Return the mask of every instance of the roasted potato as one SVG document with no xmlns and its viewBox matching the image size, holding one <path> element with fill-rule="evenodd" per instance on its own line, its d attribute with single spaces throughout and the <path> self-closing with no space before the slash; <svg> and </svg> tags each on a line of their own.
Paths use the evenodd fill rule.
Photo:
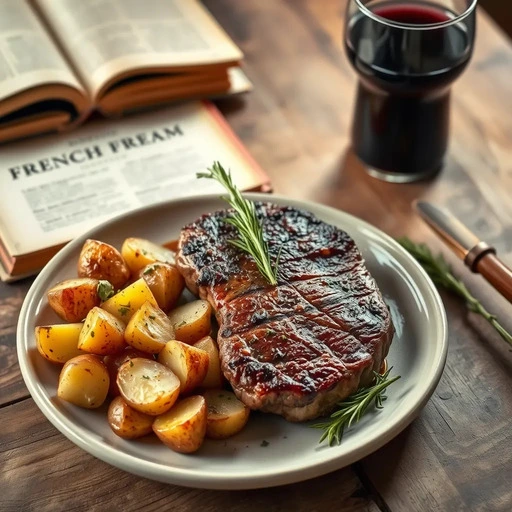
<svg viewBox="0 0 512 512">
<path fill-rule="evenodd" d="M 157 262 L 147 265 L 140 271 L 139 276 L 145 280 L 152 292 L 159 306 L 163 311 L 168 312 L 171 308 L 175 306 L 184 288 L 185 284 L 184 279 L 175 266 L 168 263 Z"/>
<path fill-rule="evenodd" d="M 98 356 L 90 354 L 83 354 L 75 357 L 67 361 L 62 368 L 59 378 L 57 396 L 62 399 L 78 406 L 91 409 L 100 407 L 106 399 L 109 387 L 109 375 L 106 367 Z"/>
<path fill-rule="evenodd" d="M 154 306 L 158 305 L 152 293 L 144 279 L 141 278 L 136 281 L 117 293 L 102 304 L 101 305 L 102 308 L 115 316 L 120 320 L 127 323 L 138 309 L 148 300 Z"/>
<path fill-rule="evenodd" d="M 217 344 L 211 336 L 207 336 L 196 342 L 193 346 L 207 352 L 209 357 L 209 362 L 207 374 L 200 385 L 204 388 L 221 388 L 225 380 L 221 370 L 219 351 Z"/>
<path fill-rule="evenodd" d="M 134 274 L 147 265 L 156 262 L 175 263 L 175 253 L 172 251 L 162 246 L 145 239 L 130 237 L 125 240 L 121 249 L 121 253 L 132 272 Z"/>
<path fill-rule="evenodd" d="M 184 399 L 179 402 L 170 410 L 166 413 L 157 417 L 153 423 L 153 430 L 163 443 L 173 450 L 182 453 L 191 453 L 197 451 L 201 446 L 205 437 L 206 425 L 206 406 L 204 398 L 198 394 Z"/>
<path fill-rule="evenodd" d="M 178 398 L 180 387 L 180 382 L 177 376 L 168 368 L 158 362 L 143 358 L 134 358 L 124 363 L 118 370 L 117 383 L 120 392 L 129 405 L 140 412 L 154 416 L 162 414 L 170 409 Z"/>
<path fill-rule="evenodd" d="M 131 407 L 120 395 L 110 403 L 107 416 L 109 425 L 113 432 L 120 437 L 126 439 L 133 439 L 141 437 L 152 432 L 152 425 L 155 417 L 140 412 Z"/>
<path fill-rule="evenodd" d="M 180 394 L 187 394 L 202 383 L 208 371 L 209 359 L 208 353 L 198 348 L 176 340 L 166 342 L 165 346 L 158 356 L 158 361 L 173 371 L 180 381 Z"/>
<path fill-rule="evenodd" d="M 209 334 L 211 329 L 211 321 L 212 309 L 210 304 L 205 300 L 196 300 L 177 307 L 169 313 L 169 317 L 173 325 L 176 339 L 185 343 L 192 344 Z"/>
<path fill-rule="evenodd" d="M 63 319 L 68 322 L 74 323 L 83 321 L 92 308 L 99 305 L 101 301 L 97 291 L 99 280 L 90 278 L 78 278 L 63 281 L 54 286 L 48 291 L 47 296 L 50 307 Z"/>
<path fill-rule="evenodd" d="M 96 240 L 88 239 L 83 246 L 78 260 L 77 269 L 79 277 L 86 277 L 109 281 L 116 290 L 121 289 L 128 281 L 130 277 L 130 271 L 120 252 L 114 247 L 104 242 Z"/>
<path fill-rule="evenodd" d="M 51 362 L 63 364 L 73 357 L 84 354 L 78 347 L 78 343 L 79 335 L 83 327 L 83 323 L 73 323 L 69 324 L 60 324 L 44 326 L 39 326 L 35 328 L 36 347 L 41 355 Z"/>
<path fill-rule="evenodd" d="M 110 379 L 109 396 L 114 397 L 119 396 L 120 392 L 117 383 L 117 373 L 122 364 L 131 359 L 139 357 L 154 360 L 152 355 L 135 349 L 128 345 L 122 352 L 114 355 L 108 355 L 103 358 L 103 361 L 106 366 L 109 373 Z"/>
<path fill-rule="evenodd" d="M 149 302 L 145 302 L 132 317 L 126 327 L 124 335 L 126 342 L 133 347 L 144 352 L 153 354 L 159 353 L 165 346 L 166 342 L 174 338 L 174 330 L 171 322 L 165 313 L 159 307 L 155 306 Z"/>
<path fill-rule="evenodd" d="M 232 392 L 224 390 L 207 390 L 204 394 L 207 406 L 207 422 L 206 437 L 213 439 L 225 439 L 234 435 L 241 431 L 247 423 L 250 411 L 248 407 L 239 400 Z"/>
<path fill-rule="evenodd" d="M 95 307 L 88 313 L 79 336 L 78 344 L 78 348 L 83 351 L 99 355 L 106 355 L 119 353 L 127 346 L 124 337 L 125 324 L 109 312 L 99 307 Z"/>
</svg>

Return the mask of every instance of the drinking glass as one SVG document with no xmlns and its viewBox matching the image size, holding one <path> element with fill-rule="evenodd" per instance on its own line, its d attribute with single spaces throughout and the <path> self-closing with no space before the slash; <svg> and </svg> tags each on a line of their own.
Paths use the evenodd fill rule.
<svg viewBox="0 0 512 512">
<path fill-rule="evenodd" d="M 353 149 L 372 176 L 394 182 L 410 182 L 426 178 L 437 173 L 442 167 L 448 143 L 449 130 L 450 86 L 466 67 L 472 54 L 475 32 L 475 11 L 477 0 L 348 0 L 344 41 L 346 52 L 359 77 L 352 133 Z"/>
</svg>

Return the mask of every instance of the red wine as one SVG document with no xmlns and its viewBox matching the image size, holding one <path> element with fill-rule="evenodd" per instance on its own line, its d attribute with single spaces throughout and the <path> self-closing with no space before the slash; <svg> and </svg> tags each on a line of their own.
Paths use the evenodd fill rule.
<svg viewBox="0 0 512 512">
<path fill-rule="evenodd" d="M 462 23 L 433 26 L 453 19 L 456 15 L 432 2 L 393 1 L 379 3 L 373 10 L 370 3 L 367 7 L 377 16 L 376 20 L 360 12 L 349 21 L 345 39 L 346 50 L 350 60 L 360 76 L 353 132 L 354 150 L 366 164 L 377 169 L 399 173 L 426 173 L 440 168 L 447 148 L 449 119 L 449 86 L 462 73 L 471 56 L 473 33 Z"/>
<path fill-rule="evenodd" d="M 406 4 L 392 5 L 381 5 L 381 6 L 374 8 L 373 12 L 379 16 L 387 19 L 393 21 L 406 24 L 419 25 L 438 23 L 449 21 L 450 17 L 447 12 L 425 5 Z"/>
</svg>

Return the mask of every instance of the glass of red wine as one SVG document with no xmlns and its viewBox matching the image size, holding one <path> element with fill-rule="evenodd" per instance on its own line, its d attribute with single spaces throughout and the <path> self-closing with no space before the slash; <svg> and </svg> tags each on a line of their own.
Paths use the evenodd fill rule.
<svg viewBox="0 0 512 512">
<path fill-rule="evenodd" d="M 477 0 L 349 0 L 346 19 L 344 42 L 347 54 L 359 77 L 352 133 L 353 149 L 371 175 L 392 182 L 412 182 L 435 175 L 442 167 L 448 143 L 450 102 L 450 86 L 466 67 L 472 54 L 475 32 L 475 11 Z"/>
</svg>

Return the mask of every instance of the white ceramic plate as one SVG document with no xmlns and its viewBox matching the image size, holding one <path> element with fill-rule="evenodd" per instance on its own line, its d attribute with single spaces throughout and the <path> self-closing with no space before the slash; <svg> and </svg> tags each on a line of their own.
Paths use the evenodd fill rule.
<svg viewBox="0 0 512 512">
<path fill-rule="evenodd" d="M 202 197 L 176 201 L 136 211 L 108 222 L 72 242 L 56 255 L 40 274 L 29 291 L 21 311 L 17 334 L 17 345 L 20 367 L 27 386 L 36 403 L 52 424 L 74 443 L 94 456 L 122 469 L 151 479 L 186 486 L 219 489 L 242 489 L 275 486 L 312 478 L 348 465 L 381 447 L 405 428 L 419 413 L 435 389 L 443 370 L 447 349 L 446 319 L 442 303 L 432 283 L 417 263 L 392 239 L 367 223 L 335 209 L 276 196 L 248 194 L 249 198 L 275 201 L 308 209 L 324 220 L 345 229 L 356 241 L 392 312 L 396 333 L 388 358 L 394 373 L 403 377 L 388 388 L 388 398 L 383 409 L 368 413 L 360 423 L 346 432 L 341 445 L 333 447 L 318 444 L 320 432 L 302 424 L 293 424 L 273 415 L 253 414 L 247 427 L 238 435 L 226 441 L 206 441 L 200 451 L 192 455 L 176 454 L 152 438 L 136 441 L 126 441 L 114 435 L 107 424 L 105 408 L 95 411 L 84 410 L 59 400 L 56 391 L 59 369 L 41 358 L 35 346 L 34 329 L 36 325 L 56 323 L 56 317 L 47 304 L 45 292 L 56 282 L 76 275 L 76 261 L 85 238 L 97 238 L 119 247 L 127 236 L 140 236 L 162 243 L 177 237 L 182 226 L 203 214 L 226 206 L 216 197 Z"/>
</svg>

